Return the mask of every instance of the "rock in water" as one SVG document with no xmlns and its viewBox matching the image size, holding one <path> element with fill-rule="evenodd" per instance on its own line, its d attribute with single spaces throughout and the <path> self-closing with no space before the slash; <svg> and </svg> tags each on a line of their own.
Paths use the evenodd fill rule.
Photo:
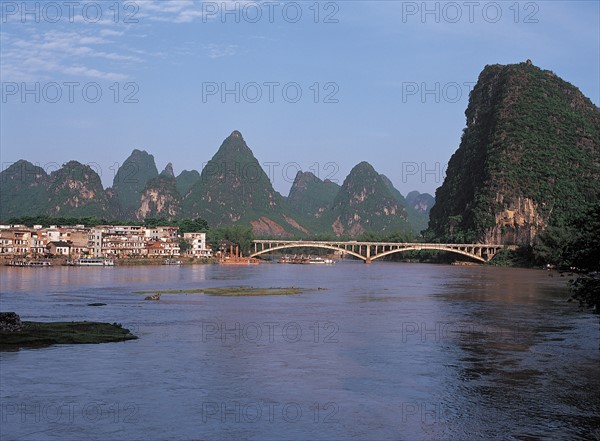
<svg viewBox="0 0 600 441">
<path fill-rule="evenodd" d="M 23 330 L 23 325 L 20 319 L 20 316 L 14 312 L 0 312 L 0 331 L 7 332 L 15 332 Z"/>
</svg>

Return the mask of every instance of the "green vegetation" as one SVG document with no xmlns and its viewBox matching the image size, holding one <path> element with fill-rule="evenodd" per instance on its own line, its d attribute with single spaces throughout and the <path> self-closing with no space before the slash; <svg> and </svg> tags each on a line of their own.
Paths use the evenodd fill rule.
<svg viewBox="0 0 600 441">
<path fill-rule="evenodd" d="M 223 243 L 228 242 L 239 245 L 240 252 L 247 256 L 251 251 L 252 241 L 255 239 L 251 228 L 239 225 L 234 225 L 232 226 L 224 226 L 209 230 L 207 234 L 207 240 L 213 250 L 218 251 L 221 247 Z M 222 251 L 229 252 L 229 248 Z"/>
<path fill-rule="evenodd" d="M 262 296 L 285 295 L 293 295 L 302 293 L 306 291 L 305 289 L 293 287 L 266 288 L 256 287 L 240 286 L 238 287 L 201 288 L 182 290 L 167 290 L 145 291 L 137 291 L 136 294 L 153 294 L 157 295 L 168 294 L 204 294 L 214 296 Z"/>
<path fill-rule="evenodd" d="M 119 324 L 115 323 L 85 322 L 57 322 L 53 323 L 41 322 L 30 322 L 24 321 L 22 330 L 8 332 L 0 330 L 0 351 L 13 350 L 23 347 L 43 347 L 55 344 L 90 344 L 125 341 L 137 338 Z"/>
<path fill-rule="evenodd" d="M 498 252 L 489 263 L 490 265 L 497 266 L 527 268 L 539 267 L 541 264 L 537 264 L 533 255 L 533 250 L 531 246 L 527 245 L 523 245 L 514 250 L 504 249 Z"/>
<path fill-rule="evenodd" d="M 573 292 L 573 299 L 578 301 L 582 306 L 593 307 L 596 313 L 600 313 L 600 203 L 597 203 L 577 219 L 574 223 L 577 232 L 568 250 L 565 260 L 569 264 L 583 272 L 583 273 L 571 282 L 571 288 Z"/>
</svg>

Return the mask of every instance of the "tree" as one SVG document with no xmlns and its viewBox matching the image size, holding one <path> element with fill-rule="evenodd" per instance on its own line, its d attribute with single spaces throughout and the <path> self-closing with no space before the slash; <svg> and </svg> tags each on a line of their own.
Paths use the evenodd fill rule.
<svg viewBox="0 0 600 441">
<path fill-rule="evenodd" d="M 179 229 L 180 234 L 191 232 L 205 232 L 209 230 L 209 226 L 207 221 L 201 218 L 197 218 L 195 219 L 184 219 L 177 222 Z"/>
<path fill-rule="evenodd" d="M 572 251 L 573 244 L 577 240 L 578 234 L 577 230 L 572 226 L 549 226 L 545 231 L 538 236 L 538 242 L 534 245 L 533 250 L 534 257 L 539 264 L 551 264 L 558 267 L 571 267 L 573 258 Z"/>
<path fill-rule="evenodd" d="M 187 251 L 193 246 L 182 237 L 180 237 L 179 240 L 180 254 L 184 254 Z"/>
<path fill-rule="evenodd" d="M 580 275 L 577 279 L 570 282 L 573 293 L 572 298 L 578 301 L 582 306 L 593 307 L 596 313 L 600 313 L 600 280 L 598 272 L 600 271 L 600 203 L 597 203 L 575 222 L 575 226 L 578 232 L 578 236 L 572 245 L 572 251 L 571 258 L 573 265 L 588 273 Z"/>
<path fill-rule="evenodd" d="M 233 243 L 239 245 L 241 252 L 246 255 L 250 253 L 251 245 L 254 238 L 253 233 L 251 228 L 238 225 L 233 225 L 231 226 L 224 226 L 214 229 L 210 229 L 207 234 L 207 239 L 213 249 L 214 250 L 218 250 L 223 241 L 228 241 Z"/>
</svg>

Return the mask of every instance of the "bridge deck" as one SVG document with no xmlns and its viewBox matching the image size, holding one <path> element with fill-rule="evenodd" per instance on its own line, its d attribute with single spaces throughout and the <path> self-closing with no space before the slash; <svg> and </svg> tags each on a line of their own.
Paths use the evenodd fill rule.
<svg viewBox="0 0 600 441">
<path fill-rule="evenodd" d="M 349 241 L 320 241 L 298 240 L 288 240 L 266 239 L 258 239 L 251 242 L 261 244 L 272 244 L 276 243 L 281 244 L 328 244 L 351 245 L 389 246 L 407 246 L 420 245 L 424 246 L 429 245 L 433 246 L 462 247 L 499 247 L 503 249 L 504 245 L 492 244 L 472 243 L 468 244 L 450 243 L 432 243 L 410 242 L 371 242 Z"/>
<path fill-rule="evenodd" d="M 405 251 L 424 250 L 433 250 L 446 251 L 464 255 L 479 261 L 484 262 L 491 260 L 505 245 L 491 244 L 451 244 L 408 242 L 403 243 L 393 242 L 370 242 L 348 241 L 325 241 L 291 240 L 264 239 L 253 241 L 254 247 L 254 252 L 250 257 L 255 257 L 268 252 L 284 249 L 303 247 L 314 247 L 335 250 L 352 255 L 369 263 L 373 260 L 392 254 Z"/>
</svg>

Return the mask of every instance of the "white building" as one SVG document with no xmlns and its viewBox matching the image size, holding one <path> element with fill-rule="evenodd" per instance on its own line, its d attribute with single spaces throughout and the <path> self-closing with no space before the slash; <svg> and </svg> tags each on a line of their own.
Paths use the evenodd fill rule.
<svg viewBox="0 0 600 441">
<path fill-rule="evenodd" d="M 183 237 L 185 241 L 189 243 L 192 247 L 186 253 L 198 258 L 205 258 L 212 257 L 212 250 L 206 246 L 206 233 L 195 233 L 184 233 Z"/>
</svg>

